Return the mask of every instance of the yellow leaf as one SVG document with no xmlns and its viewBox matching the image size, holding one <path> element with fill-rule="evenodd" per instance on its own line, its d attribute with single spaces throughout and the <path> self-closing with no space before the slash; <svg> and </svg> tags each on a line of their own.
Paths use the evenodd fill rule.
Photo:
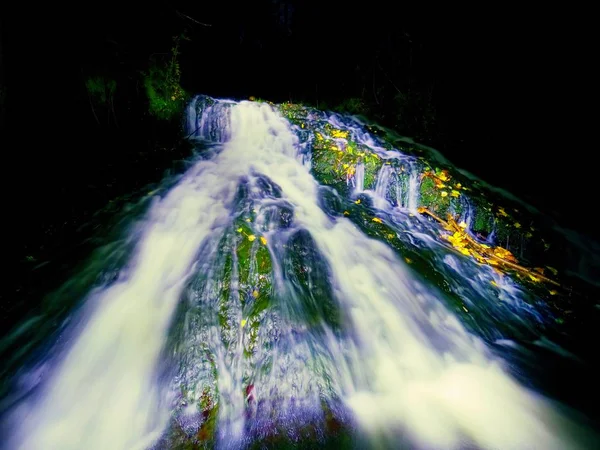
<svg viewBox="0 0 600 450">
<path fill-rule="evenodd" d="M 514 224 L 515 228 L 519 229 L 520 227 L 521 229 L 521 224 L 517 222 Z"/>
<path fill-rule="evenodd" d="M 456 189 L 461 189 L 462 186 L 461 183 L 457 183 L 455 186 Z"/>
<path fill-rule="evenodd" d="M 421 213 L 425 213 L 427 210 L 427 208 L 422 206 L 417 208 L 417 212 L 423 214 Z"/>
<path fill-rule="evenodd" d="M 333 130 L 331 134 L 334 138 L 347 138 L 348 134 L 349 134 L 348 131 L 334 130 Z"/>
<path fill-rule="evenodd" d="M 236 230 L 236 231 L 240 233 L 243 231 L 243 228 L 241 227 Z"/>
<path fill-rule="evenodd" d="M 445 191 L 442 191 L 441 194 L 442 197 L 445 197 L 449 194 Z"/>
<path fill-rule="evenodd" d="M 482 247 L 488 249 L 486 248 L 490 248 L 490 246 L 486 244 L 480 244 L 481 246 Z"/>
<path fill-rule="evenodd" d="M 526 238 L 530 238 L 534 235 L 530 232 L 527 232 L 525 235 Z"/>
<path fill-rule="evenodd" d="M 260 293 L 256 290 L 255 289 L 252 293 L 252 294 L 254 298 L 258 298 L 259 294 Z"/>
<path fill-rule="evenodd" d="M 499 214 L 504 217 L 507 217 L 508 215 L 503 208 L 500 207 L 498 211 Z"/>
<path fill-rule="evenodd" d="M 360 198 L 359 200 L 358 198 L 355 202 L 355 204 L 360 204 L 361 202 Z"/>
<path fill-rule="evenodd" d="M 263 245 L 266 245 L 267 244 L 267 240 L 263 235 L 262 237 L 261 235 L 260 240 Z"/>
<path fill-rule="evenodd" d="M 540 281 L 539 278 L 536 277 L 531 274 L 529 274 L 529 278 L 533 281 L 536 282 Z"/>
<path fill-rule="evenodd" d="M 551 295 L 556 295 L 558 292 L 555 290 L 550 290 L 549 293 Z"/>
<path fill-rule="evenodd" d="M 406 257 L 404 258 L 406 263 L 411 264 L 412 262 L 412 260 L 410 258 Z"/>
<path fill-rule="evenodd" d="M 456 198 L 460 196 L 460 192 L 456 190 L 452 190 L 451 192 L 451 196 Z"/>
<path fill-rule="evenodd" d="M 497 283 L 493 280 L 491 280 L 491 284 L 496 287 L 498 287 Z"/>
<path fill-rule="evenodd" d="M 459 227 L 463 228 L 463 229 L 467 227 L 467 226 L 466 222 L 463 221 L 458 224 L 459 226 Z"/>
<path fill-rule="evenodd" d="M 247 320 L 246 319 L 242 319 L 241 322 L 241 327 L 244 328 L 247 323 Z"/>
<path fill-rule="evenodd" d="M 248 240 L 252 242 L 253 241 L 256 239 L 256 236 L 252 234 L 247 236 Z"/>
<path fill-rule="evenodd" d="M 387 235 L 388 240 L 389 239 L 393 239 L 395 236 L 395 235 L 390 233 L 390 234 Z"/>
<path fill-rule="evenodd" d="M 252 219 L 248 218 L 244 220 L 247 222 L 251 222 L 251 220 Z"/>
<path fill-rule="evenodd" d="M 382 223 L 382 220 L 376 217 L 375 217 L 371 219 L 373 220 L 371 221 L 378 223 Z"/>
<path fill-rule="evenodd" d="M 303 122 L 301 125 L 302 130 L 304 128 L 305 126 L 305 125 Z"/>
<path fill-rule="evenodd" d="M 459 251 L 463 254 L 468 256 L 469 254 L 470 256 L 470 253 L 468 249 L 464 248 L 460 248 Z"/>
</svg>

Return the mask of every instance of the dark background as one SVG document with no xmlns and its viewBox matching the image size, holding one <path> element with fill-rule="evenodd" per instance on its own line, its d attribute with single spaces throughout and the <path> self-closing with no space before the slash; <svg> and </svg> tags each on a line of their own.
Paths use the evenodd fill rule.
<svg viewBox="0 0 600 450">
<path fill-rule="evenodd" d="M 50 225 L 79 220 L 76 211 L 96 209 L 121 191 L 159 179 L 166 162 L 144 157 L 158 133 L 133 100 L 140 92 L 124 91 L 117 110 L 121 123 L 118 131 L 97 126 L 91 113 L 84 85 L 85 76 L 95 72 L 134 79 L 153 53 L 168 52 L 173 37 L 185 28 L 191 40 L 182 44 L 182 83 L 189 92 L 243 98 L 251 95 L 276 101 L 292 100 L 335 105 L 346 98 L 364 94 L 373 85 L 384 86 L 384 96 L 398 88 L 430 93 L 437 123 L 427 142 L 441 150 L 452 162 L 491 183 L 504 188 L 558 218 L 560 224 L 593 235 L 596 229 L 593 211 L 596 201 L 595 135 L 597 99 L 594 37 L 590 11 L 549 7 L 528 9 L 499 3 L 463 8 L 393 2 L 261 1 L 248 2 L 161 2 L 133 7 L 101 2 L 90 5 L 4 5 L 1 17 L 2 78 L 7 93 L 3 111 L 2 145 L 4 234 L 12 258 L 24 258 Z M 50 239 L 59 242 L 69 233 L 67 228 Z M 178 11 L 210 26 L 201 25 L 181 16 Z M 151 175 L 134 153 L 152 166 Z"/>
</svg>

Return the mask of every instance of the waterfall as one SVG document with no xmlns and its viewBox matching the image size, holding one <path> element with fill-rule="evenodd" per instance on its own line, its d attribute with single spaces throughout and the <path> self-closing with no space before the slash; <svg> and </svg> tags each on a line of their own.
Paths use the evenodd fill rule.
<svg viewBox="0 0 600 450">
<path fill-rule="evenodd" d="M 483 335 L 500 339 L 508 327 L 534 329 L 540 314 L 523 299 L 521 290 L 488 267 L 450 254 L 431 224 L 411 218 L 400 209 L 384 214 L 393 167 L 384 164 L 376 177 L 374 214 L 366 223 L 389 223 L 388 238 L 397 240 L 411 257 L 363 231 L 349 213 L 335 216 L 324 211 L 323 190 L 300 155 L 301 143 L 288 122 L 276 109 L 265 103 L 220 101 L 200 97 L 188 107 L 187 130 L 197 139 L 218 144 L 211 158 L 197 160 L 163 198 L 157 199 L 142 219 L 142 237 L 118 279 L 89 293 L 81 325 L 38 388 L 10 412 L 11 431 L 4 445 L 8 449 L 78 450 L 167 448 L 185 435 L 194 442 L 213 429 L 217 448 L 243 448 L 273 432 L 289 432 L 291 441 L 299 440 L 304 425 L 315 425 L 319 436 L 327 433 L 330 413 L 345 427 L 361 436 L 362 448 L 397 448 L 399 441 L 412 448 L 532 448 L 557 449 L 585 447 L 584 431 L 544 398 L 518 382 L 490 350 Z M 447 280 L 446 294 L 415 273 L 409 262 L 418 256 Z M 412 212 L 418 207 L 419 181 L 417 167 L 410 167 L 406 207 Z M 479 334 L 466 327 L 453 305 L 460 300 L 460 309 L 479 316 Z M 354 193 L 364 191 L 365 165 L 356 166 Z M 214 413 L 215 430 L 209 425 Z"/>
</svg>

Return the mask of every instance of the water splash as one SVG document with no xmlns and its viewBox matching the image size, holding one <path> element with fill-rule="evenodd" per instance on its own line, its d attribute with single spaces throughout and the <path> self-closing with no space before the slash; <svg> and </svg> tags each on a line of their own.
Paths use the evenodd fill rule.
<svg viewBox="0 0 600 450">
<path fill-rule="evenodd" d="M 400 441 L 414 448 L 585 448 L 584 432 L 551 404 L 513 379 L 484 343 L 504 339 L 506 327 L 525 333 L 541 315 L 511 281 L 500 280 L 491 268 L 449 255 L 430 223 L 411 216 L 390 202 L 391 171 L 381 168 L 373 194 L 402 248 L 432 267 L 446 281 L 451 294 L 478 315 L 477 336 L 468 331 L 450 306 L 449 296 L 418 277 L 390 246 L 370 237 L 349 218 L 327 214 L 323 207 L 323 190 L 313 177 L 300 141 L 287 122 L 269 104 L 223 102 L 200 97 L 188 107 L 187 130 L 195 139 L 221 143 L 212 159 L 197 162 L 168 193 L 151 207 L 143 222 L 143 232 L 132 258 L 115 282 L 89 294 L 87 313 L 66 352 L 53 362 L 53 371 L 34 393 L 11 413 L 13 431 L 5 446 L 11 449 L 98 449 L 163 448 L 169 445 L 168 429 L 173 419 L 190 440 L 200 440 L 210 420 L 215 420 L 216 447 L 241 448 L 283 429 L 293 442 L 307 423 L 325 432 L 325 406 L 345 424 L 366 436 L 363 446 L 396 448 Z M 396 179 L 398 205 L 414 212 L 418 205 L 418 171 L 409 165 L 405 190 Z M 355 124 L 348 127 L 361 142 L 384 155 L 379 143 Z M 163 359 L 179 366 L 171 380 L 161 376 Z M 356 169 L 356 192 L 364 191 L 364 176 Z M 488 287 L 493 280 L 500 288 L 499 294 Z M 338 116 L 328 119 L 340 126 Z"/>
</svg>

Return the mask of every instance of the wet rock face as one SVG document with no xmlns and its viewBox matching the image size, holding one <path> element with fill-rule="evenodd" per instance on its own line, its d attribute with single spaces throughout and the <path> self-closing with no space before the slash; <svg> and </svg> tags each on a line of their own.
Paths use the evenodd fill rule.
<svg viewBox="0 0 600 450">
<path fill-rule="evenodd" d="M 543 221 L 525 207 L 487 188 L 483 182 L 470 179 L 446 162 L 434 151 L 403 138 L 377 125 L 360 123 L 351 117 L 326 113 L 300 105 L 287 103 L 276 106 L 294 127 L 304 149 L 310 156 L 312 172 L 321 184 L 333 188 L 340 197 L 355 200 L 361 192 L 375 193 L 392 206 L 412 209 L 425 208 L 444 220 L 451 216 L 457 223 L 466 223 L 465 229 L 478 243 L 500 248 L 505 255 L 509 254 L 528 267 L 543 268 L 546 276 L 553 277 L 556 265 L 560 267 L 564 257 L 557 245 L 551 245 L 552 239 L 559 242 L 561 238 L 544 226 Z M 330 193 L 322 191 L 322 206 L 330 215 L 341 213 L 340 201 Z"/>
</svg>

